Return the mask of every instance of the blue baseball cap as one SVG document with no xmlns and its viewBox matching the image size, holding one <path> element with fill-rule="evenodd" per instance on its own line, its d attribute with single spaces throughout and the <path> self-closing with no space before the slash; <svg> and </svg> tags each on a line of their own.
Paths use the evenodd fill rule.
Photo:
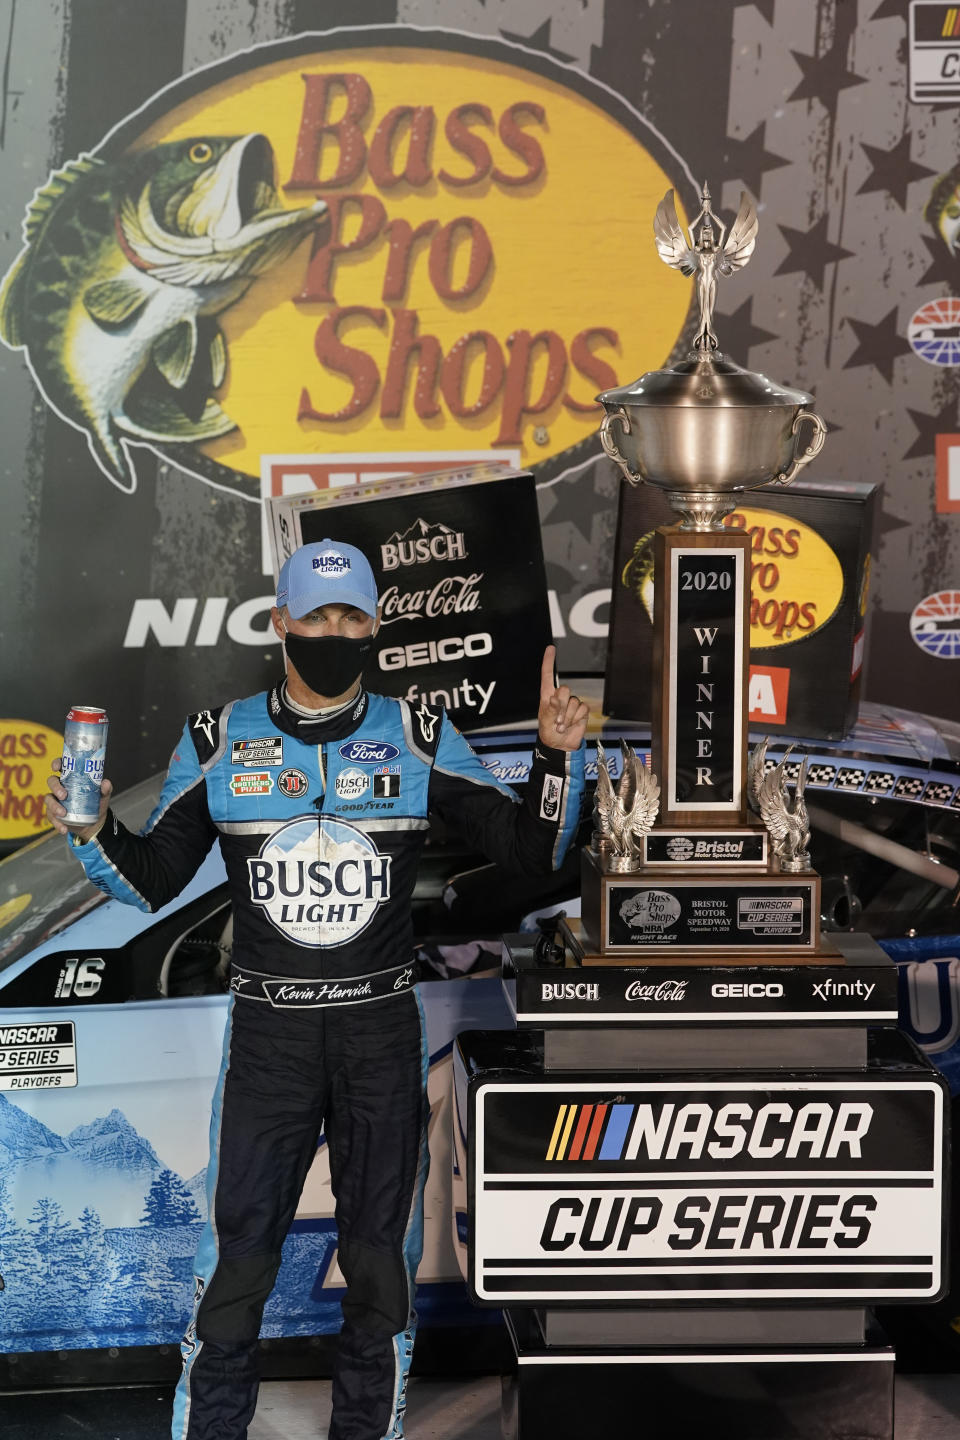
<svg viewBox="0 0 960 1440">
<path fill-rule="evenodd" d="M 375 577 L 366 556 L 356 547 L 327 538 L 301 546 L 284 563 L 279 573 L 276 597 L 277 608 L 286 606 L 290 615 L 297 620 L 325 604 L 341 604 L 356 607 L 372 617 L 376 616 L 378 595 Z"/>
</svg>

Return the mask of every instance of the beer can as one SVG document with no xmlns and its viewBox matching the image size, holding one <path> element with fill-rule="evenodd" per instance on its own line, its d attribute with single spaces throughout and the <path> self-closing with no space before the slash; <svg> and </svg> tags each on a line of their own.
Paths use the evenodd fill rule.
<svg viewBox="0 0 960 1440">
<path fill-rule="evenodd" d="M 105 709 L 87 705 L 77 705 L 69 709 L 64 726 L 64 747 L 61 762 L 61 780 L 67 792 L 64 821 L 67 825 L 84 826 L 96 823 L 99 818 L 101 793 L 100 788 L 104 773 L 108 720 Z"/>
</svg>

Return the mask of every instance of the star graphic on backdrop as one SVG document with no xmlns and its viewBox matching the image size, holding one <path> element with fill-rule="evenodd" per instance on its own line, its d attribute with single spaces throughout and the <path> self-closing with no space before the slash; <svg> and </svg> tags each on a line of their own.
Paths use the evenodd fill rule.
<svg viewBox="0 0 960 1440">
<path fill-rule="evenodd" d="M 790 164 L 790 160 L 765 149 L 765 122 L 761 122 L 744 140 L 727 135 L 724 141 L 722 179 L 739 179 L 756 195 L 760 194 L 763 173 Z"/>
<path fill-rule="evenodd" d="M 792 93 L 787 97 L 788 101 L 816 98 L 829 110 L 833 110 L 840 91 L 866 82 L 864 78 L 846 69 L 842 49 L 835 45 L 822 56 L 811 56 L 791 49 L 790 53 L 803 73 L 803 77 Z"/>
<path fill-rule="evenodd" d="M 574 61 L 575 57 L 551 46 L 551 27 L 552 21 L 548 17 L 530 36 L 524 36 L 502 29 L 498 32 L 506 39 L 533 49 L 537 49 L 561 61 L 568 62 Z"/>
<path fill-rule="evenodd" d="M 913 181 L 936 174 L 936 171 L 913 161 L 910 155 L 911 133 L 906 130 L 900 141 L 889 151 L 860 142 L 861 147 L 872 167 L 872 171 L 856 193 L 861 194 L 877 191 L 886 192 L 905 212 L 908 186 Z"/>
<path fill-rule="evenodd" d="M 876 524 L 876 538 L 878 543 L 888 534 L 912 525 L 913 521 L 898 518 L 885 509 L 881 509 Z"/>
<path fill-rule="evenodd" d="M 728 354 L 741 357 L 744 362 L 748 362 L 750 349 L 754 346 L 776 338 L 776 334 L 765 330 L 752 323 L 752 305 L 754 296 L 750 296 L 733 312 L 729 314 L 716 313 L 715 318 L 721 338 L 721 349 Z"/>
<path fill-rule="evenodd" d="M 857 339 L 857 346 L 842 368 L 851 368 L 868 365 L 873 366 L 891 385 L 893 378 L 893 361 L 901 354 L 910 353 L 911 348 L 906 338 L 897 329 L 897 309 L 895 305 L 881 321 L 874 325 L 867 322 L 846 317 L 846 322 L 853 330 Z"/>
<path fill-rule="evenodd" d="M 761 15 L 766 21 L 768 25 L 773 25 L 775 0 L 735 0 L 735 8 L 743 8 L 748 5 L 752 5 Z"/>
<path fill-rule="evenodd" d="M 958 265 L 941 240 L 924 234 L 920 237 L 927 248 L 931 258 L 930 264 L 917 283 L 921 285 L 930 284 L 946 284 L 952 287 L 956 285 L 958 278 Z"/>
<path fill-rule="evenodd" d="M 884 0 L 870 18 L 872 22 L 884 18 L 895 18 L 906 19 L 906 8 L 904 0 Z"/>
<path fill-rule="evenodd" d="M 903 460 L 926 456 L 934 456 L 936 452 L 936 438 L 938 434 L 957 432 L 957 397 L 952 397 L 936 415 L 931 415 L 908 408 L 907 412 L 917 429 L 918 435 L 911 446 L 903 455 Z"/>
<path fill-rule="evenodd" d="M 779 274 L 803 272 L 823 291 L 826 265 L 851 257 L 854 253 L 829 241 L 827 237 L 828 216 L 826 212 L 809 231 L 802 231 L 783 225 L 777 225 L 791 250 L 774 273 Z"/>
</svg>

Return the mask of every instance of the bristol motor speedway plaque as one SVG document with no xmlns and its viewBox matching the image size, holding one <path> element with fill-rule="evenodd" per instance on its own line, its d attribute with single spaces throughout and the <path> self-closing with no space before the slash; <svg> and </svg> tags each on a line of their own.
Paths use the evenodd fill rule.
<svg viewBox="0 0 960 1440">
<path fill-rule="evenodd" d="M 878 1071 L 872 1076 L 687 1080 L 555 1080 L 482 1078 L 471 1087 L 469 1284 L 479 1303 L 543 1305 L 614 1303 L 856 1303 L 937 1298 L 943 1286 L 944 1086 L 916 1066 L 910 1072 Z"/>
<path fill-rule="evenodd" d="M 816 953 L 819 935 L 819 877 L 809 871 L 806 875 L 766 874 L 720 878 L 687 871 L 646 881 L 640 874 L 600 874 L 590 850 L 581 853 L 584 877 L 582 919 L 585 934 L 605 956 L 639 955 L 674 950 L 716 954 L 757 951 Z"/>
</svg>

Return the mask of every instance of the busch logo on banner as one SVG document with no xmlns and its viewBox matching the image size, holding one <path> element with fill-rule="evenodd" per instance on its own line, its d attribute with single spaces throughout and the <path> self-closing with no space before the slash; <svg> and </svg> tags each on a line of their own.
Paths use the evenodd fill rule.
<svg viewBox="0 0 960 1440">
<path fill-rule="evenodd" d="M 312 948 L 327 948 L 353 940 L 369 925 L 380 904 L 390 898 L 390 856 L 381 855 L 369 837 L 347 822 L 327 816 L 296 819 L 276 831 L 266 839 L 258 856 L 247 859 L 251 902 L 262 907 L 267 918 L 289 941 Z"/>
</svg>

